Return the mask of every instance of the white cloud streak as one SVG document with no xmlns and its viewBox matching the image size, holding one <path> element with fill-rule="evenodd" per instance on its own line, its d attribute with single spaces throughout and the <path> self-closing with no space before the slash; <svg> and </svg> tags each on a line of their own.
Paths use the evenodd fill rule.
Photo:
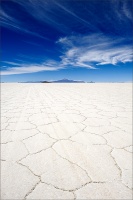
<svg viewBox="0 0 133 200">
<path fill-rule="evenodd" d="M 27 1 L 19 0 L 10 0 L 14 2 L 15 2 L 21 6 L 32 18 L 37 20 L 43 24 L 48 24 L 56 29 L 61 31 L 62 32 L 66 32 L 66 26 L 60 23 L 60 15 L 58 14 L 59 10 L 57 5 L 56 5 L 54 0 L 48 1 L 50 0 L 25 0 Z M 2 23 L 2 26 L 5 26 L 10 29 L 15 29 L 26 33 L 29 34 L 44 38 L 45 39 L 49 39 L 45 37 L 44 37 L 37 32 L 29 29 L 30 26 L 27 26 L 27 22 L 19 19 L 20 20 L 15 20 L 17 19 L 13 16 L 10 16 L 10 14 L 1 9 L 0 15 L 0 19 Z"/>
<path fill-rule="evenodd" d="M 53 66 L 49 66 L 45 64 L 39 64 L 41 65 L 37 64 L 32 64 L 34 65 L 30 64 L 30 65 L 25 64 L 19 65 L 19 63 L 17 67 L 15 66 L 16 67 L 12 66 L 14 67 L 9 67 L 5 70 L 1 71 L 1 75 L 10 75 L 19 74 L 32 73 L 44 71 L 55 71 L 61 69 L 61 67 Z"/>
<path fill-rule="evenodd" d="M 79 27 L 78 30 L 83 29 L 86 27 L 88 30 L 92 30 L 94 32 L 101 32 L 101 29 L 99 27 L 103 25 L 103 21 L 99 18 L 98 18 L 96 14 L 91 11 L 91 9 L 86 10 L 85 7 L 80 13 L 80 10 L 78 6 L 75 6 L 76 9 L 71 5 L 75 3 L 70 1 L 52 0 L 11 0 L 11 2 L 14 2 L 23 8 L 24 11 L 34 19 L 43 25 L 47 24 L 57 30 L 63 33 L 67 33 L 67 34 L 74 31 L 74 27 Z M 11 12 L 8 11 L 3 8 L 1 8 L 0 18 L 1 22 L 1 25 L 14 30 L 19 31 L 39 37 L 48 40 L 48 38 L 44 37 L 44 33 L 38 32 L 34 26 L 34 23 L 32 29 L 31 30 L 31 25 L 26 21 L 25 21 L 16 14 L 15 10 Z M 110 24 L 114 27 L 114 31 L 118 29 L 117 28 L 114 22 L 112 17 L 114 17 L 117 19 L 115 20 L 120 19 L 120 26 L 122 21 L 126 21 L 127 19 L 132 21 L 132 16 L 131 10 L 128 6 L 126 1 L 110 0 L 108 5 L 112 4 L 109 8 L 110 12 L 105 13 L 103 16 L 106 21 L 107 25 Z M 87 15 L 89 17 L 89 21 L 85 16 Z M 82 12 L 85 13 L 87 14 L 82 16 Z M 74 4 L 78 5 L 78 1 Z M 102 6 L 103 4 L 105 2 L 102 2 Z M 92 20 L 95 19 L 94 21 Z"/>
<path fill-rule="evenodd" d="M 130 45 L 124 45 L 124 39 L 116 39 L 114 40 L 111 38 L 106 37 L 102 35 L 94 34 L 93 35 L 85 36 L 76 36 L 60 38 L 56 43 L 56 44 L 61 45 L 62 51 L 63 52 L 60 56 L 60 61 L 52 60 L 45 60 L 47 61 L 40 63 L 42 64 L 34 64 L 28 63 L 28 64 L 5 61 L 4 63 L 8 64 L 7 69 L 4 69 L 1 73 L 1 75 L 9 75 L 16 74 L 33 73 L 43 71 L 53 71 L 71 67 L 78 67 L 90 69 L 97 69 L 102 65 L 108 65 L 106 64 L 116 65 L 120 63 L 124 63 L 131 62 L 133 61 L 132 51 L 132 47 L 130 43 Z"/>
<path fill-rule="evenodd" d="M 63 56 L 61 56 L 62 62 L 65 65 L 70 65 L 82 67 L 90 68 L 94 69 L 97 65 L 103 65 L 110 64 L 115 65 L 121 63 L 132 62 L 133 59 L 132 54 L 132 46 L 130 45 L 124 45 L 124 41 L 123 39 L 115 40 L 105 37 L 102 35 L 92 35 L 90 36 L 86 36 L 82 37 L 76 36 L 78 37 L 70 37 L 60 38 L 58 42 L 60 44 L 64 46 L 62 47 L 66 47 L 66 49 Z"/>
<path fill-rule="evenodd" d="M 1 26 L 6 27 L 10 29 L 16 30 L 21 32 L 35 36 L 43 39 L 48 40 L 48 38 L 44 37 L 36 32 L 29 30 L 22 21 L 16 19 L 15 17 L 11 16 L 1 8 L 0 12 L 0 16 Z"/>
</svg>

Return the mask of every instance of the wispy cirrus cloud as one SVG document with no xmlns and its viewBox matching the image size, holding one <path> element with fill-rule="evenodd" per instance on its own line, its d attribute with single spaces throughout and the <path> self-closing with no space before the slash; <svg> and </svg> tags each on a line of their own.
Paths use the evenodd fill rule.
<svg viewBox="0 0 133 200">
<path fill-rule="evenodd" d="M 62 45 L 65 50 L 64 49 L 64 53 L 61 57 L 63 65 L 69 65 L 88 68 L 92 69 L 99 65 L 104 65 L 108 64 L 115 65 L 121 63 L 132 62 L 133 58 L 132 51 L 132 43 L 128 44 L 130 45 L 125 45 L 124 42 L 125 39 L 122 38 L 120 39 L 109 38 L 102 35 L 94 34 L 95 35 L 83 36 L 76 36 L 60 38 L 57 42 Z"/>
<path fill-rule="evenodd" d="M 133 4 L 132 0 L 127 1 L 129 0 L 122 1 L 118 0 L 114 0 L 112 1 L 111 2 L 113 9 L 114 7 L 114 12 L 115 16 L 122 21 L 124 21 L 128 19 L 131 21 L 132 21 L 133 17 L 132 8 L 133 10 Z M 130 6 L 129 8 L 129 4 L 130 2 Z"/>
<path fill-rule="evenodd" d="M 5 27 L 9 29 L 14 30 L 25 33 L 26 34 L 32 35 L 46 40 L 50 40 L 49 39 L 43 36 L 36 31 L 30 30 L 30 28 L 29 28 L 30 26 L 27 26 L 26 21 L 24 24 L 24 21 L 19 19 L 16 19 L 18 18 L 14 16 L 5 11 L 1 8 L 0 11 L 0 18 L 1 26 Z"/>
<path fill-rule="evenodd" d="M 34 20 L 38 21 L 42 26 L 47 24 L 56 30 L 60 31 L 62 33 L 69 33 L 72 31 L 79 32 L 77 31 L 85 30 L 93 32 L 101 32 L 107 29 L 113 29 L 113 32 L 118 31 L 121 26 L 121 22 L 125 22 L 125 27 L 128 21 L 132 21 L 133 16 L 132 15 L 132 9 L 128 5 L 127 1 L 115 0 L 111 0 L 106 2 L 104 1 L 100 1 L 101 6 L 98 4 L 101 8 L 101 14 L 99 18 L 97 7 L 97 1 L 93 0 L 88 1 L 84 0 L 83 3 L 79 1 L 75 1 L 73 2 L 69 1 L 51 0 L 10 0 L 10 2 L 14 3 L 22 8 L 23 11 L 22 14 L 26 14 Z M 13 12 L 2 8 L 1 17 L 2 25 L 8 28 L 21 31 L 26 33 L 35 35 L 39 37 L 44 37 L 44 33 L 33 30 L 30 29 L 29 22 L 24 19 L 20 17 L 21 13 L 16 13 L 13 7 L 9 9 Z M 108 12 L 104 12 L 104 7 L 106 10 L 106 6 L 108 6 Z M 117 21 L 117 27 L 113 20 Z M 32 25 L 34 28 L 34 23 Z M 82 5 L 85 4 L 85 6 Z"/>
<path fill-rule="evenodd" d="M 45 37 L 43 33 L 34 27 L 34 26 L 37 22 L 42 23 L 42 27 L 45 24 L 47 24 L 56 29 L 62 31 L 60 32 L 64 32 L 66 31 L 66 27 L 63 24 L 61 25 L 59 20 L 60 16 L 59 14 L 58 14 L 54 12 L 59 12 L 59 11 L 54 1 L 53 0 L 49 1 L 37 0 L 29 0 L 25 1 L 21 0 L 10 0 L 10 3 L 14 3 L 19 6 L 23 9 L 22 14 L 23 15 L 27 15 L 31 17 L 31 19 L 30 21 L 26 21 L 25 18 L 22 18 L 20 17 L 21 13 L 17 13 L 13 7 L 10 7 L 10 9 L 4 9 L 1 5 L 0 13 L 0 17 L 1 25 L 6 28 L 22 32 L 28 34 L 29 34 L 42 38 L 46 39 L 50 40 L 49 39 Z M 36 22 L 31 25 L 31 22 L 33 22 L 35 18 Z M 32 26 L 32 31 L 31 29 Z"/>
<path fill-rule="evenodd" d="M 106 36 L 99 34 L 91 34 L 93 35 L 82 36 L 82 35 L 60 38 L 56 43 L 56 45 L 60 45 L 62 50 L 61 56 L 60 54 L 58 58 L 59 61 L 55 60 L 46 60 L 39 64 L 31 63 L 20 63 L 5 61 L 4 64 L 8 64 L 7 68 L 2 71 L 1 75 L 23 74 L 24 73 L 33 73 L 43 71 L 53 71 L 71 67 L 78 67 L 90 69 L 98 69 L 100 65 L 119 65 L 117 64 L 122 63 L 133 62 L 132 47 L 130 41 L 129 44 L 125 44 L 124 41 L 126 39 L 120 38 L 110 38 Z"/>
<path fill-rule="evenodd" d="M 57 65 L 57 62 L 50 61 L 46 63 L 36 64 L 22 64 L 18 63 L 6 62 L 4 63 L 8 63 L 10 66 L 7 67 L 6 65 L 6 69 L 1 71 L 1 75 L 7 75 L 22 74 L 33 73 L 37 72 L 50 71 L 55 71 L 61 69 L 62 67 Z"/>
</svg>

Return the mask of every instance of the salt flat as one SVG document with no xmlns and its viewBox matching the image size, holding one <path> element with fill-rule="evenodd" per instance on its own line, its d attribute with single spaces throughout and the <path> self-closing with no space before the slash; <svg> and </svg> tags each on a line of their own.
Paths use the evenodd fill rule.
<svg viewBox="0 0 133 200">
<path fill-rule="evenodd" d="M 1 136 L 1 167 L 2 165 L 1 175 L 2 199 L 34 199 L 38 200 L 43 199 L 98 199 L 128 199 L 132 199 L 132 85 L 129 83 L 117 83 L 71 84 L 51 84 L 3 83 L 1 86 L 1 127 L 2 131 Z"/>
</svg>

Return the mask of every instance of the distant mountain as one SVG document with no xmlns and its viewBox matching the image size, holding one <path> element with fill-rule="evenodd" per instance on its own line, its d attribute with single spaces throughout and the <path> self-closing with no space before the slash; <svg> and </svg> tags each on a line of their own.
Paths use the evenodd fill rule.
<svg viewBox="0 0 133 200">
<path fill-rule="evenodd" d="M 96 83 L 92 81 L 88 82 L 86 83 Z"/>
<path fill-rule="evenodd" d="M 41 81 L 27 81 L 25 82 L 19 82 L 22 83 L 41 83 Z"/>
<path fill-rule="evenodd" d="M 52 81 L 52 83 L 86 83 L 83 81 L 79 81 L 66 79 L 60 79 L 62 80 Z"/>
<path fill-rule="evenodd" d="M 41 81 L 41 83 L 52 83 L 49 81 Z"/>
<path fill-rule="evenodd" d="M 42 81 L 32 81 L 20 82 L 23 83 L 86 83 L 83 81 L 73 80 L 65 79 L 64 77 L 64 79 L 53 81 L 44 81 L 46 80 Z"/>
</svg>

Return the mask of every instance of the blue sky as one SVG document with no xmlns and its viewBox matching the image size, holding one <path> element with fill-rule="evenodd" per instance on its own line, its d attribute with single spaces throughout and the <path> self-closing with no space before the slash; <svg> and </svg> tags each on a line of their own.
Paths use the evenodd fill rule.
<svg viewBox="0 0 133 200">
<path fill-rule="evenodd" d="M 133 1 L 129 0 L 8 0 L 2 0 L 1 4 L 0 19 L 2 27 L 2 46 L 2 54 L 1 81 L 10 82 L 32 81 L 47 80 L 55 80 L 65 78 L 77 80 L 93 81 L 98 82 L 130 82 L 132 79 L 132 52 L 133 17 L 132 13 L 133 7 Z"/>
</svg>

